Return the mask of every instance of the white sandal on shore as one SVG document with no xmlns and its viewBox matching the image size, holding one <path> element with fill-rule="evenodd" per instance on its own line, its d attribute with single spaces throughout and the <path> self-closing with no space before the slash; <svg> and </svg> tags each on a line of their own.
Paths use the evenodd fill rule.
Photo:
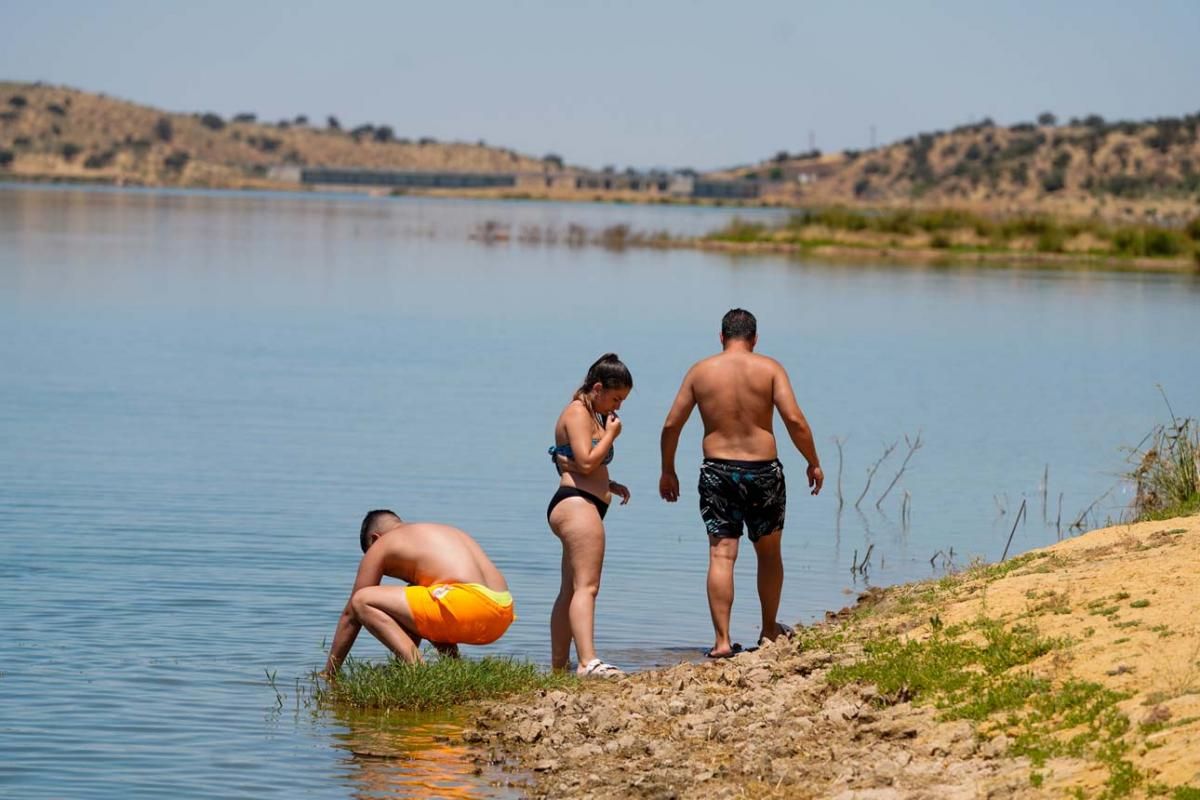
<svg viewBox="0 0 1200 800">
<path fill-rule="evenodd" d="M 625 675 L 624 671 L 617 667 L 607 663 L 598 658 L 595 658 L 587 663 L 582 670 L 577 672 L 578 677 L 582 678 L 593 677 L 619 677 Z"/>
</svg>

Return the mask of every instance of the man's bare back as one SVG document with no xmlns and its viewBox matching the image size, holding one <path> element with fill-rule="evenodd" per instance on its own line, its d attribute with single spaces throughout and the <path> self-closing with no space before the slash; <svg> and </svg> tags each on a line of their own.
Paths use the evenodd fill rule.
<svg viewBox="0 0 1200 800">
<path fill-rule="evenodd" d="M 786 385 L 787 379 L 781 366 L 773 359 L 750 352 L 735 350 L 712 356 L 696 364 L 685 379 L 685 385 L 689 383 L 702 418 L 704 428 L 703 453 L 705 457 L 750 460 L 770 460 L 778 457 L 773 428 L 775 387 L 778 381 Z"/>
</svg>

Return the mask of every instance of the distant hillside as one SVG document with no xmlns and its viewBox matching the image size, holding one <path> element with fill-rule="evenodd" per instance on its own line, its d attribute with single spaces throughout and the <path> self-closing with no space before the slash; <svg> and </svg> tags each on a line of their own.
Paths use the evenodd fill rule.
<svg viewBox="0 0 1200 800">
<path fill-rule="evenodd" d="M 414 141 L 400 137 L 390 127 L 366 125 L 348 131 L 330 127 L 327 119 L 316 125 L 301 119 L 280 123 L 261 123 L 244 114 L 232 121 L 213 114 L 170 113 L 102 95 L 41 84 L 0 82 L 0 177 L 95 180 L 163 185 L 236 186 L 270 185 L 268 169 L 283 165 L 489 172 L 541 171 L 547 162 L 483 144 L 445 143 L 426 138 Z"/>
<path fill-rule="evenodd" d="M 1039 207 L 1073 212 L 1108 211 L 1122 207 L 1146 209 L 1155 204 L 1160 212 L 1194 214 L 1200 199 L 1200 114 L 1135 122 L 1107 122 L 1097 115 L 1058 126 L 1052 115 L 1042 114 L 1040 124 L 1028 123 L 1004 127 L 988 122 L 924 134 L 872 150 L 825 155 L 810 153 L 798 157 L 784 153 L 751 167 L 730 171 L 726 175 L 797 184 L 798 199 L 807 203 L 916 204 L 993 207 L 999 209 L 1027 209 Z"/>
</svg>

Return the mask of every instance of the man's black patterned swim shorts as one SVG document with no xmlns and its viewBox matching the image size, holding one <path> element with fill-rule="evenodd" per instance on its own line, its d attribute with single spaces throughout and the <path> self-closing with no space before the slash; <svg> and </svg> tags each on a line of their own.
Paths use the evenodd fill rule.
<svg viewBox="0 0 1200 800">
<path fill-rule="evenodd" d="M 762 461 L 746 461 L 706 458 L 701 465 L 698 490 L 701 515 L 709 534 L 721 538 L 736 538 L 742 535 L 744 523 L 751 542 L 784 526 L 786 502 L 786 489 L 782 464 L 778 460 Z"/>
</svg>

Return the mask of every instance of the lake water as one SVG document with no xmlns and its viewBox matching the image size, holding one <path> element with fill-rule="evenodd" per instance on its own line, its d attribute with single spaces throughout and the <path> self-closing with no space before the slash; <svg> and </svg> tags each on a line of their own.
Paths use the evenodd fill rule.
<svg viewBox="0 0 1200 800">
<path fill-rule="evenodd" d="M 1158 384 L 1181 415 L 1200 414 L 1200 372 L 1192 362 L 1200 284 L 1194 276 L 994 269 L 877 267 L 684 251 L 624 250 L 470 241 L 481 222 L 561 229 L 572 223 L 696 234 L 720 226 L 735 213 L 724 209 L 0 186 L 0 610 L 0 796 L 28 798 L 513 796 L 498 774 L 473 775 L 461 751 L 440 739 L 456 721 L 308 709 L 297 690 L 319 666 L 358 563 L 357 526 L 366 509 L 389 506 L 407 518 L 447 521 L 474 533 L 509 578 L 520 618 L 497 645 L 466 650 L 548 661 L 548 612 L 557 589 L 560 551 L 544 517 L 557 478 L 545 454 L 556 416 L 596 355 L 618 351 L 636 378 L 611 474 L 632 488 L 632 503 L 612 509 L 596 629 L 600 654 L 631 669 L 696 657 L 712 640 L 703 584 L 708 549 L 695 504 L 700 420 L 693 416 L 680 445 L 681 502 L 671 506 L 657 499 L 659 427 L 687 366 L 718 349 L 719 317 L 732 306 L 748 307 L 759 317 L 760 349 L 784 363 L 816 434 L 828 480 L 818 499 L 803 492 L 803 459 L 785 444 L 780 451 L 791 480 L 781 620 L 808 622 L 846 604 L 865 586 L 931 577 L 947 566 L 1000 557 L 1022 499 L 1029 513 L 1013 534 L 1013 553 L 1054 542 L 1094 500 L 1089 523 L 1120 516 L 1130 497 L 1118 481 L 1125 452 L 1168 415 Z M 749 644 L 758 631 L 753 555 L 746 547 L 738 567 L 734 638 Z M 919 431 L 923 445 L 879 508 L 874 507 Z M 386 652 L 364 632 L 354 655 L 381 660 Z M 859 507 L 867 469 L 897 439 Z M 843 441 L 843 508 L 838 512 L 836 436 Z M 851 574 L 851 561 L 873 547 L 867 575 Z"/>
</svg>

